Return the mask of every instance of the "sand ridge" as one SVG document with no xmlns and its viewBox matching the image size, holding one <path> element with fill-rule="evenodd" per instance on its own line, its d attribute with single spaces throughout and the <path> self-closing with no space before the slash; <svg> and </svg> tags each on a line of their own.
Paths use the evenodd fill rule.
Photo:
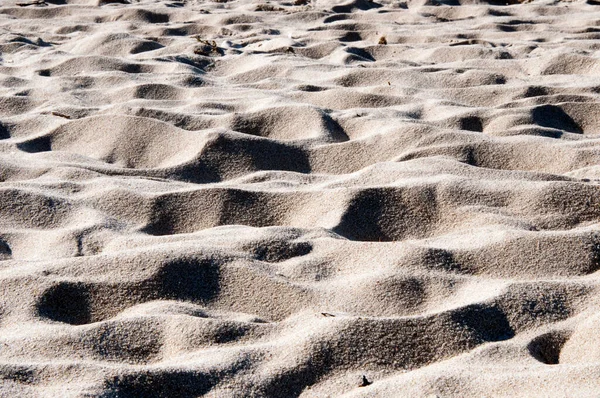
<svg viewBox="0 0 600 398">
<path fill-rule="evenodd" d="M 600 266 L 600 101 L 597 2 L 434 0 L 217 0 L 7 0 L 0 2 L 0 397 L 365 397 L 594 396 L 600 386 L 598 270 Z"/>
</svg>

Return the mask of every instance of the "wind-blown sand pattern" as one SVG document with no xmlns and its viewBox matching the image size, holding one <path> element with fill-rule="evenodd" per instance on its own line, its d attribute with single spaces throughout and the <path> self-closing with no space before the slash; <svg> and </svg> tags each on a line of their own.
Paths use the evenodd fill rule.
<svg viewBox="0 0 600 398">
<path fill-rule="evenodd" d="M 593 396 L 600 390 L 600 232 L 600 8 L 594 0 L 558 3 L 543 1 L 512 5 L 458 0 L 450 5 L 427 0 L 174 1 L 53 0 L 40 4 L 3 0 L 0 9 L 0 395 L 4 397 L 368 397 Z"/>
</svg>

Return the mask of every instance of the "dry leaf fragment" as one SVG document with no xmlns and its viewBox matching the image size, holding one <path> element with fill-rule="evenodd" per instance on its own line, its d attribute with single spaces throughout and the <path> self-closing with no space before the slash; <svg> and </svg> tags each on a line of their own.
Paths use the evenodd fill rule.
<svg viewBox="0 0 600 398">
<path fill-rule="evenodd" d="M 365 375 L 364 376 L 363 374 L 361 384 L 360 382 L 359 387 L 365 387 L 371 385 L 372 383 L 373 382 L 369 381 Z"/>
</svg>

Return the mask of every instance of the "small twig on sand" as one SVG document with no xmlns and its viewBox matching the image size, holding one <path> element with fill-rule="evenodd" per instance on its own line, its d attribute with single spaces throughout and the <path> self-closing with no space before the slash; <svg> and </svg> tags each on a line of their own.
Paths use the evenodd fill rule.
<svg viewBox="0 0 600 398">
<path fill-rule="evenodd" d="M 194 49 L 194 53 L 198 55 L 208 56 L 213 55 L 224 55 L 223 49 L 219 48 L 215 40 L 210 40 L 212 41 L 202 39 L 196 35 L 196 40 L 201 43 L 202 47 Z"/>
<path fill-rule="evenodd" d="M 69 115 L 54 111 L 52 111 L 51 114 L 55 116 L 65 118 L 67 119 L 71 119 L 71 115 L 70 117 Z"/>
</svg>

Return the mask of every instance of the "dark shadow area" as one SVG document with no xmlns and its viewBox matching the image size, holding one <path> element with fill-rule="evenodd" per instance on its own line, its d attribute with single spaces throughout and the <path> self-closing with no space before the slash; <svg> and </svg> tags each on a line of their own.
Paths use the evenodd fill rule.
<svg viewBox="0 0 600 398">
<path fill-rule="evenodd" d="M 156 200 L 153 206 L 152 217 L 150 221 L 145 227 L 141 229 L 141 232 L 155 236 L 164 236 L 176 234 L 178 233 L 178 223 L 170 207 L 168 200 L 165 200 L 161 197 Z M 190 181 L 187 178 L 186 181 Z"/>
<path fill-rule="evenodd" d="M 480 118 L 476 116 L 468 116 L 460 119 L 459 122 L 460 129 L 463 130 L 478 132 L 482 132 L 483 130 L 483 124 L 481 118 Z"/>
<path fill-rule="evenodd" d="M 437 204 L 434 191 L 428 187 L 420 187 L 403 190 L 394 188 L 374 188 L 362 190 L 351 199 L 345 212 L 341 218 L 340 222 L 332 231 L 350 240 L 379 242 L 394 241 L 410 238 L 420 239 L 425 237 L 435 225 L 437 218 Z"/>
<path fill-rule="evenodd" d="M 351 240 L 362 241 L 394 241 L 393 237 L 388 235 L 381 227 L 380 222 L 385 213 L 385 201 L 377 190 L 370 189 L 361 192 L 353 198 L 349 205 L 347 210 L 342 217 L 341 222 L 332 231 Z"/>
<path fill-rule="evenodd" d="M 514 15 L 512 14 L 511 13 L 499 10 L 491 9 L 487 11 L 487 13 L 492 16 L 503 17 L 510 16 Z"/>
<path fill-rule="evenodd" d="M 350 140 L 344 129 L 340 125 L 340 124 L 327 113 L 323 113 L 322 118 L 325 125 L 326 130 L 328 131 L 330 136 L 334 142 L 345 142 Z"/>
<path fill-rule="evenodd" d="M 592 236 L 591 241 L 591 257 L 590 266 L 587 271 L 587 275 L 593 273 L 600 269 L 600 233 L 595 232 Z"/>
<path fill-rule="evenodd" d="M 319 86 L 308 84 L 302 84 L 304 85 L 299 85 L 297 88 L 297 90 L 307 92 L 319 92 L 328 90 L 328 88 L 326 87 Z"/>
<path fill-rule="evenodd" d="M 362 39 L 360 33 L 351 31 L 352 32 L 347 32 L 341 37 L 339 39 L 340 42 L 350 42 L 361 41 Z"/>
<path fill-rule="evenodd" d="M 143 73 L 144 71 L 141 65 L 137 64 L 129 63 L 124 63 L 118 67 L 118 70 L 122 71 L 122 72 L 134 74 Z"/>
<path fill-rule="evenodd" d="M 331 351 L 325 343 L 321 347 L 312 351 L 310 361 L 294 368 L 288 369 L 284 372 L 280 372 L 270 380 L 268 385 L 258 388 L 258 396 L 268 398 L 291 397 L 299 397 L 306 388 L 316 384 L 322 376 L 327 374 L 332 371 L 335 360 Z"/>
<path fill-rule="evenodd" d="M 169 179 L 172 179 L 199 184 L 213 183 L 222 181 L 219 169 L 214 167 L 210 162 L 201 160 L 194 164 L 178 167 L 173 173 L 168 176 Z M 156 235 L 163 235 L 170 234 L 166 228 L 164 233 L 156 233 L 146 232 Z"/>
<path fill-rule="evenodd" d="M 252 247 L 251 251 L 255 258 L 261 261 L 270 262 L 281 262 L 296 257 L 307 255 L 312 251 L 313 247 L 309 242 L 295 242 L 274 241 L 270 242 L 259 243 Z"/>
<path fill-rule="evenodd" d="M 194 30 L 192 26 L 185 26 L 181 27 L 166 27 L 160 31 L 160 36 L 188 36 L 194 34 Z"/>
<path fill-rule="evenodd" d="M 507 80 L 505 76 L 500 75 L 496 75 L 498 76 L 495 76 L 493 84 L 503 85 L 506 84 Z"/>
<path fill-rule="evenodd" d="M 101 0 L 98 2 L 98 6 L 106 5 L 111 4 L 129 4 L 131 3 L 127 0 Z"/>
<path fill-rule="evenodd" d="M 363 49 L 354 47 L 348 47 L 344 50 L 348 53 L 360 57 L 362 60 L 374 62 L 375 60 L 371 54 Z"/>
<path fill-rule="evenodd" d="M 564 135 L 564 131 L 552 128 L 545 127 L 541 127 L 534 125 L 529 125 L 527 126 L 515 128 L 510 131 L 510 135 L 514 136 L 519 135 L 526 135 L 544 137 L 558 139 Z"/>
<path fill-rule="evenodd" d="M 569 336 L 567 333 L 551 332 L 536 337 L 526 346 L 529 352 L 534 358 L 543 363 L 550 365 L 554 365 L 559 363 L 559 359 L 560 353 Z"/>
<path fill-rule="evenodd" d="M 463 266 L 456 260 L 454 255 L 451 251 L 443 249 L 435 248 L 428 248 L 425 252 L 422 257 L 422 261 L 426 267 L 436 270 L 442 270 L 446 272 L 464 272 Z"/>
<path fill-rule="evenodd" d="M 224 175 L 226 169 L 231 169 L 232 166 L 231 161 L 237 159 L 243 163 L 253 165 L 256 170 L 282 170 L 303 173 L 309 173 L 311 169 L 308 157 L 304 150 L 298 147 L 277 142 L 272 140 L 235 138 L 235 139 L 223 136 L 219 136 L 216 140 L 208 143 L 203 153 L 202 160 L 213 170 L 215 170 L 217 175 Z M 246 168 L 243 170 L 239 170 L 239 174 L 244 174 L 252 171 Z"/>
<path fill-rule="evenodd" d="M 215 343 L 220 344 L 230 343 L 238 340 L 247 335 L 250 330 L 250 328 L 244 325 L 240 325 L 235 327 L 228 327 L 220 329 L 218 334 L 213 337 Z"/>
<path fill-rule="evenodd" d="M 202 195 L 198 197 L 174 194 L 172 195 L 167 194 L 157 197 L 154 201 L 151 212 L 151 218 L 142 231 L 150 235 L 159 236 L 173 235 L 192 232 L 204 228 L 208 225 L 202 223 L 200 210 L 196 212 L 192 210 L 199 202 L 205 199 Z M 222 199 L 214 199 L 219 201 Z"/>
<path fill-rule="evenodd" d="M 550 105 L 543 105 L 532 109 L 531 114 L 534 123 L 544 127 L 554 128 L 556 129 L 578 134 L 583 134 L 583 131 L 579 125 L 566 113 L 558 106 Z"/>
<path fill-rule="evenodd" d="M 499 31 L 505 32 L 507 33 L 514 32 L 518 31 L 518 28 L 512 25 L 504 24 L 497 24 L 496 27 Z"/>
<path fill-rule="evenodd" d="M 510 25 L 532 25 L 536 24 L 536 22 L 531 20 L 523 20 L 516 19 L 505 22 L 505 24 Z"/>
<path fill-rule="evenodd" d="M 549 95 L 549 92 L 547 88 L 540 86 L 532 86 L 528 87 L 523 95 L 524 98 L 536 97 L 541 96 Z"/>
<path fill-rule="evenodd" d="M 112 361 L 125 362 L 129 364 L 145 364 L 157 358 L 160 353 L 163 340 L 163 336 L 157 329 L 147 322 L 117 320 L 97 324 L 91 329 L 87 329 L 80 337 L 81 341 L 90 342 L 90 349 L 94 352 L 97 357 L 104 361 Z"/>
<path fill-rule="evenodd" d="M 144 22 L 155 24 L 160 23 L 165 23 L 169 22 L 170 18 L 169 14 L 158 13 L 142 9 L 136 9 L 131 12 L 127 14 L 129 20 L 138 20 Z"/>
<path fill-rule="evenodd" d="M 38 38 L 35 41 L 27 38 L 23 36 L 20 36 L 13 38 L 8 41 L 10 43 L 21 43 L 39 47 L 50 47 L 52 44 L 43 40 L 44 39 Z"/>
<path fill-rule="evenodd" d="M 12 255 L 12 251 L 9 245 L 4 241 L 0 239 L 0 260 L 5 259 L 8 257 L 9 259 Z"/>
<path fill-rule="evenodd" d="M 235 115 L 230 125 L 231 130 L 242 133 L 258 137 L 289 141 L 306 139 L 306 133 L 310 133 L 304 125 L 299 124 L 287 126 L 282 126 L 278 123 L 280 118 L 289 114 L 295 110 L 289 108 L 287 109 L 280 109 L 274 114 L 239 114 Z M 349 140 L 348 136 L 336 121 L 327 113 L 321 110 L 317 110 L 316 115 L 311 112 L 304 117 L 317 118 L 319 122 L 315 127 L 325 129 L 330 137 L 336 142 L 344 142 Z M 370 54 L 362 50 L 349 48 L 345 50 L 352 54 L 354 50 L 362 56 L 372 58 Z M 290 137 L 279 138 L 275 135 L 283 129 L 289 130 Z M 300 113 L 306 110 L 299 110 Z"/>
<path fill-rule="evenodd" d="M 512 5 L 521 4 L 522 0 L 483 0 L 482 3 L 488 4 L 494 6 L 505 6 Z"/>
<path fill-rule="evenodd" d="M 171 261 L 163 265 L 160 270 L 149 282 L 149 288 L 157 293 L 158 297 L 170 299 L 206 302 L 216 297 L 220 291 L 219 268 L 218 264 L 210 260 L 199 260 L 195 259 L 179 258 Z"/>
<path fill-rule="evenodd" d="M 201 158 L 195 162 L 178 167 L 168 176 L 182 181 L 197 183 L 207 183 L 218 182 L 256 171 L 265 170 L 279 170 L 303 173 L 309 173 L 311 168 L 308 156 L 302 148 L 267 139 L 261 140 L 219 136 L 215 140 L 208 142 L 202 151 Z M 165 233 L 145 232 L 161 235 L 170 234 L 166 228 Z"/>
<path fill-rule="evenodd" d="M 25 152 L 31 153 L 46 152 L 51 151 L 52 145 L 52 137 L 48 135 L 36 138 L 17 144 L 17 148 Z"/>
<path fill-rule="evenodd" d="M 342 20 L 346 20 L 350 17 L 349 16 L 344 14 L 340 14 L 338 15 L 334 15 L 324 18 L 323 23 L 330 23 Z"/>
<path fill-rule="evenodd" d="M 194 72 L 200 74 L 204 73 L 206 68 L 213 64 L 213 61 L 209 57 L 199 56 L 176 55 L 172 56 L 159 57 L 155 59 L 156 61 L 169 62 L 176 62 L 184 64 L 195 68 Z M 198 76 L 193 76 L 188 79 L 195 80 L 200 80 L 193 87 L 200 87 L 206 85 L 206 81 Z"/>
<path fill-rule="evenodd" d="M 14 364 L 5 364 L 0 365 L 0 380 L 3 383 L 9 382 L 13 382 L 25 385 L 28 384 L 32 384 L 36 383 L 39 379 L 36 371 L 31 367 L 22 365 Z"/>
<path fill-rule="evenodd" d="M 170 370 L 158 370 L 154 371 L 144 371 L 139 373 L 122 375 L 113 378 L 105 383 L 105 389 L 101 397 L 106 398 L 112 397 L 127 398 L 196 398 L 205 394 L 214 386 L 215 381 L 211 376 L 198 371 Z"/>
<path fill-rule="evenodd" d="M 346 4 L 339 5 L 332 7 L 331 10 L 336 13 L 349 13 L 356 9 L 364 11 L 376 8 L 382 7 L 382 5 L 373 1 L 369 0 L 354 0 Z"/>
<path fill-rule="evenodd" d="M 11 137 L 10 133 L 8 129 L 4 124 L 0 123 L 0 140 L 3 139 L 7 139 Z"/>
<path fill-rule="evenodd" d="M 164 48 L 164 46 L 157 42 L 151 41 L 145 41 L 141 43 L 140 43 L 135 46 L 130 50 L 130 54 L 135 54 L 152 51 L 157 49 Z"/>
<path fill-rule="evenodd" d="M 515 334 L 504 312 L 500 309 L 494 306 L 491 307 L 479 304 L 473 304 L 459 310 L 451 315 L 451 319 L 470 332 L 475 343 L 480 344 L 482 343 L 507 340 L 515 336 Z"/>
<path fill-rule="evenodd" d="M 66 323 L 74 325 L 83 325 L 91 322 L 91 300 L 89 291 L 86 286 L 80 283 L 62 282 L 45 291 L 37 304 L 37 311 L 40 316 L 54 321 Z"/>
</svg>

